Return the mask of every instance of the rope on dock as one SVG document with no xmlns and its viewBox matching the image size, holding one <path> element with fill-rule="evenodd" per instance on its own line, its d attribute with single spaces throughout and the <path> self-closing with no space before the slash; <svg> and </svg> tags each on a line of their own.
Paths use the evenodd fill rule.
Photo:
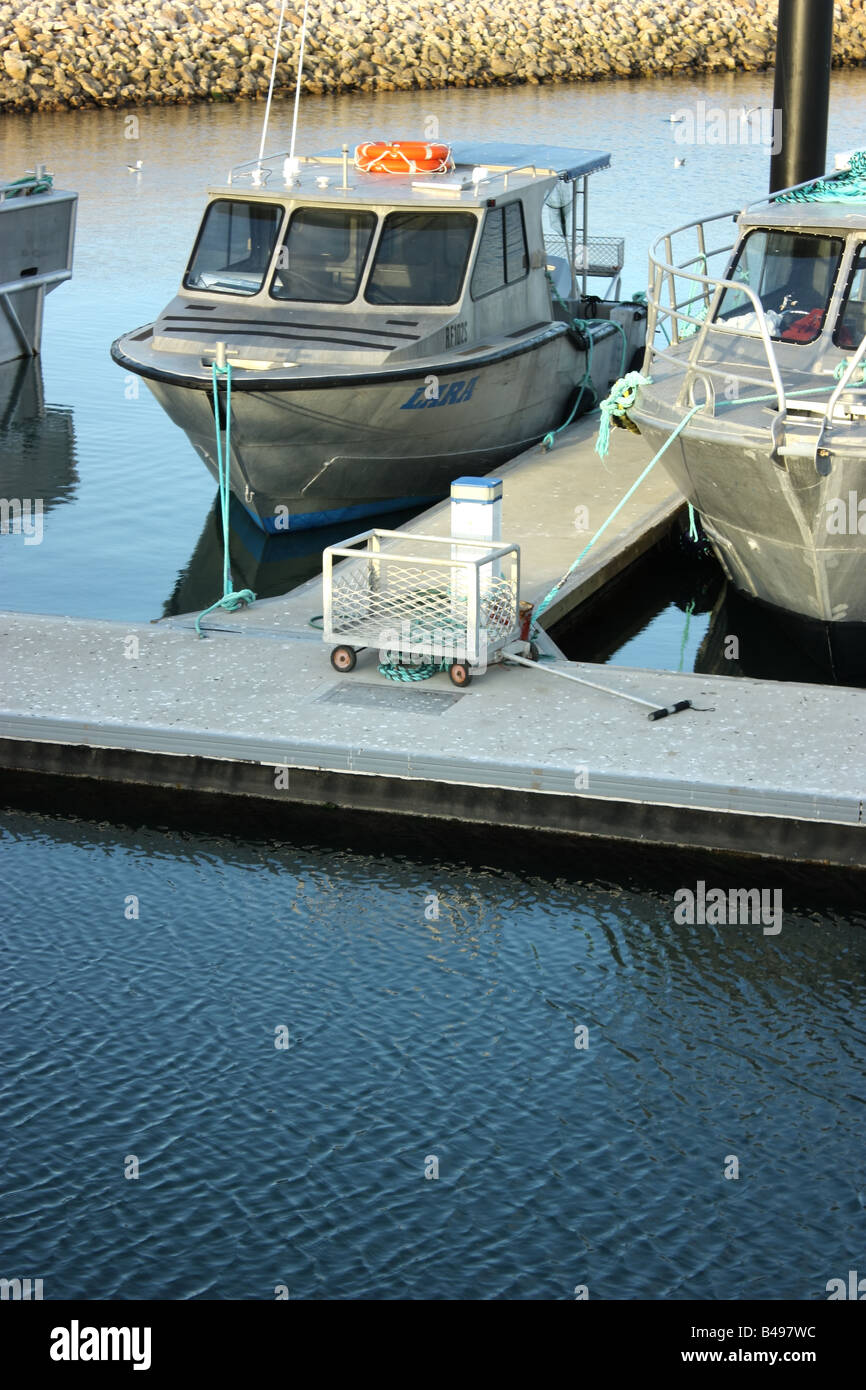
<svg viewBox="0 0 866 1390">
<path fill-rule="evenodd" d="M 200 624 L 207 615 L 217 609 L 234 611 L 241 606 L 253 603 L 257 596 L 249 589 L 234 591 L 230 569 L 229 512 L 230 491 L 229 486 L 231 417 L 231 365 L 228 361 L 221 367 L 215 360 L 212 366 L 212 379 L 220 503 L 223 537 L 223 596 L 199 615 L 195 623 L 196 632 L 200 638 L 204 637 Z M 226 376 L 225 450 L 222 446 L 219 412 L 218 377 L 220 373 Z"/>
<path fill-rule="evenodd" d="M 449 664 L 446 660 L 438 663 L 426 663 L 415 665 L 396 662 L 381 662 L 378 666 L 378 672 L 388 679 L 395 681 L 409 682 L 426 680 L 442 671 L 448 670 Z"/>
</svg>

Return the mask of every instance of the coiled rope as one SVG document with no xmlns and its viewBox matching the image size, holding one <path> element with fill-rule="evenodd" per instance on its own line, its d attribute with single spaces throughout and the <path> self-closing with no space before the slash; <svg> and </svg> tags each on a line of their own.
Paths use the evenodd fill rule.
<svg viewBox="0 0 866 1390">
<path fill-rule="evenodd" d="M 207 615 L 217 609 L 234 611 L 241 606 L 253 603 L 257 596 L 249 589 L 234 591 L 230 568 L 229 517 L 230 490 L 229 485 L 231 417 L 231 364 L 227 362 L 222 368 L 214 361 L 212 368 L 212 379 L 220 503 L 223 537 L 223 596 L 197 617 L 195 627 L 198 637 L 204 637 L 200 624 Z M 225 449 L 223 450 L 220 427 L 218 381 L 219 374 L 226 375 L 225 438 Z"/>
<path fill-rule="evenodd" d="M 651 379 L 636 371 L 620 377 L 614 384 L 608 396 L 599 407 L 601 416 L 598 436 L 596 444 L 596 452 L 601 459 L 608 455 L 611 425 L 614 420 L 625 420 L 629 409 L 634 404 L 639 386 L 651 384 Z"/>
<path fill-rule="evenodd" d="M 52 190 L 53 184 L 53 175 L 48 172 L 38 177 L 33 174 L 29 174 L 4 186 L 3 190 L 7 199 L 19 196 L 31 196 Z"/>
<path fill-rule="evenodd" d="M 438 663 L 408 664 L 397 662 L 381 662 L 378 666 L 379 673 L 388 679 L 400 682 L 409 682 L 426 680 L 440 672 L 448 670 L 450 663 L 444 660 Z"/>
<path fill-rule="evenodd" d="M 821 178 L 803 188 L 793 190 L 778 197 L 774 200 L 779 203 L 790 203 L 823 201 L 846 202 L 858 202 L 866 200 L 866 151 L 858 151 L 851 155 L 848 169 L 826 178 Z"/>
</svg>

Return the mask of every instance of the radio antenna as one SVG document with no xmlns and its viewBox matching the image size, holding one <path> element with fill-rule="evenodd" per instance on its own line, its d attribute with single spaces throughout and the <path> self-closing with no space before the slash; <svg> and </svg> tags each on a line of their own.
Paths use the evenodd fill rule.
<svg viewBox="0 0 866 1390">
<path fill-rule="evenodd" d="M 308 0 L 305 0 L 302 21 L 298 67 L 290 147 L 290 158 L 294 159 L 296 131 L 298 115 L 306 32 L 308 7 Z"/>
<path fill-rule="evenodd" d="M 271 70 L 258 157 L 259 167 L 263 158 L 276 72 L 281 39 L 286 9 L 286 0 L 282 0 Z"/>
</svg>

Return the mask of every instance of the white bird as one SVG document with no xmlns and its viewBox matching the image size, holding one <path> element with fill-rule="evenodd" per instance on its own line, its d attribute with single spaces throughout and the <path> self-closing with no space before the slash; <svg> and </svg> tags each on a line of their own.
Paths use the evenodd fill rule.
<svg viewBox="0 0 866 1390">
<path fill-rule="evenodd" d="M 684 166 L 685 162 L 685 158 L 684 157 L 680 158 L 674 158 L 674 167 L 677 168 Z"/>
<path fill-rule="evenodd" d="M 683 115 L 674 113 L 668 117 L 663 119 L 667 122 L 673 124 L 682 122 L 685 118 Z"/>
<path fill-rule="evenodd" d="M 137 173 L 141 172 L 142 166 L 142 160 L 138 159 L 135 164 L 127 164 L 126 167 L 129 172 L 133 173 Z"/>
<path fill-rule="evenodd" d="M 756 114 L 764 109 L 762 106 L 758 105 L 750 108 L 741 107 L 739 113 L 739 120 L 744 121 L 749 120 L 753 114 Z"/>
</svg>

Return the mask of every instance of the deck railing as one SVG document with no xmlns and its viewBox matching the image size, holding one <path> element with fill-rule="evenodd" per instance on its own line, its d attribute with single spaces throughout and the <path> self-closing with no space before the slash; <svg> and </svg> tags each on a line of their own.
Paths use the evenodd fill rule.
<svg viewBox="0 0 866 1390">
<path fill-rule="evenodd" d="M 649 252 L 648 339 L 653 345 L 653 357 L 667 362 L 684 374 L 680 402 L 695 405 L 695 384 L 702 384 L 709 409 L 713 409 L 718 379 L 728 395 L 739 394 L 739 386 L 759 387 L 776 395 L 780 412 L 786 409 L 785 390 L 764 309 L 757 295 L 748 285 L 725 278 L 735 244 L 734 238 L 722 245 L 710 245 L 721 222 L 734 223 L 739 213 L 730 211 L 714 217 L 690 222 L 659 238 Z M 750 374 L 747 370 L 732 372 L 730 363 L 721 364 L 706 357 L 708 343 L 720 337 L 742 336 L 743 330 L 713 320 L 724 292 L 729 289 L 746 297 L 755 315 L 755 328 L 749 335 L 761 341 L 767 374 Z M 688 354 L 671 351 L 694 337 L 694 345 Z M 666 339 L 665 347 L 657 344 L 658 333 Z"/>
<path fill-rule="evenodd" d="M 776 399 L 779 421 L 772 432 L 777 439 L 788 408 L 787 393 L 765 310 L 756 292 L 747 284 L 726 278 L 737 238 L 711 248 L 710 241 L 718 235 L 719 223 L 736 223 L 739 213 L 730 212 L 688 223 L 658 239 L 650 249 L 647 341 L 652 344 L 653 359 L 664 361 L 684 376 L 677 404 L 688 406 L 699 404 L 695 387 L 701 385 L 708 413 L 715 413 L 716 383 L 721 381 L 726 399 L 737 399 L 741 387 L 754 387 Z M 823 418 L 825 428 L 833 421 L 845 392 L 866 390 L 866 383 L 853 379 L 866 360 L 866 334 L 846 364 L 840 380 L 826 402 L 798 402 L 799 408 Z M 748 336 L 761 344 L 767 371 L 759 361 L 753 372 L 708 357 L 710 346 L 716 347 L 721 339 Z M 754 326 L 749 328 L 714 320 L 723 296 L 727 289 L 746 298 L 755 314 Z M 686 353 L 681 348 L 693 338 L 693 347 Z"/>
</svg>

